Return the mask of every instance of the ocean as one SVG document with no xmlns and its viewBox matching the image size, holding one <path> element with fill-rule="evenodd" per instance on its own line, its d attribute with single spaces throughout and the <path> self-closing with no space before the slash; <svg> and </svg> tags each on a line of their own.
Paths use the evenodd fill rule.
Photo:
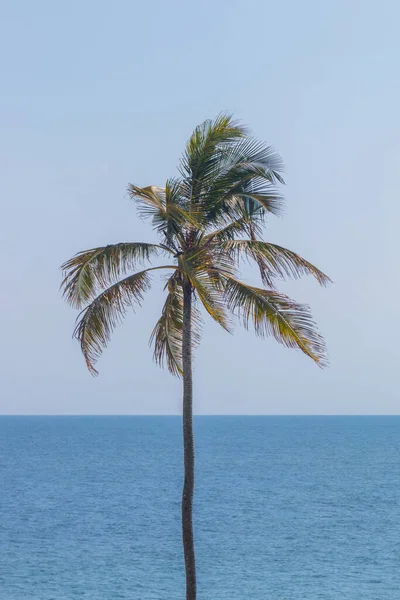
<svg viewBox="0 0 400 600">
<path fill-rule="evenodd" d="M 400 600 L 400 417 L 195 417 L 196 452 L 195 529 L 199 600 Z M 181 600 L 185 597 L 180 525 L 180 499 L 182 480 L 182 450 L 180 417 L 0 417 L 0 600 Z"/>
</svg>

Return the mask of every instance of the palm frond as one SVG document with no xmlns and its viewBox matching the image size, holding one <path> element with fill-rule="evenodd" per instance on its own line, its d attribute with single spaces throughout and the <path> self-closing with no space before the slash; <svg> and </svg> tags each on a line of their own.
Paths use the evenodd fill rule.
<svg viewBox="0 0 400 600">
<path fill-rule="evenodd" d="M 304 275 L 311 275 L 317 280 L 320 285 L 324 286 L 331 282 L 329 277 L 311 263 L 303 258 L 298 254 L 281 246 L 253 239 L 251 240 L 229 240 L 222 244 L 222 247 L 229 253 L 232 258 L 236 260 L 242 255 L 254 260 L 265 269 L 268 277 L 280 277 L 283 279 L 286 277 L 298 278 Z"/>
<path fill-rule="evenodd" d="M 249 168 L 253 171 L 258 173 L 273 183 L 277 183 L 284 184 L 284 180 L 281 174 L 284 169 L 283 162 L 279 154 L 271 147 L 253 137 L 247 136 L 235 144 L 230 146 L 225 152 L 220 167 L 220 172 L 217 177 L 222 180 L 232 181 L 233 178 L 237 180 L 242 178 Z"/>
<path fill-rule="evenodd" d="M 166 299 L 161 315 L 154 328 L 150 338 L 150 344 L 154 344 L 154 356 L 155 362 L 161 366 L 166 365 L 169 370 L 173 375 L 182 376 L 182 338 L 183 316 L 183 293 L 182 286 L 177 284 L 176 280 L 173 276 L 168 283 L 169 292 Z M 201 316 L 195 306 L 192 306 L 192 341 L 193 347 L 199 343 L 200 339 Z"/>
<path fill-rule="evenodd" d="M 231 146 L 246 135 L 246 129 L 236 121 L 232 119 L 231 115 L 221 114 L 215 119 L 206 121 L 196 128 L 188 142 L 180 163 L 179 171 L 182 177 L 182 190 L 192 208 L 196 205 L 196 209 L 198 214 L 197 219 L 203 222 L 202 199 L 215 176 L 215 172 L 221 159 L 221 155 Z"/>
<path fill-rule="evenodd" d="M 126 314 L 129 307 L 134 307 L 141 304 L 144 294 L 150 287 L 151 276 L 149 272 L 160 269 L 176 269 L 175 266 L 165 265 L 167 266 L 154 267 L 135 273 L 112 285 L 100 294 L 82 311 L 78 317 L 74 335 L 80 342 L 82 352 L 85 358 L 88 369 L 94 375 L 98 374 L 94 366 L 110 339 L 112 333 L 117 325 L 121 323 Z"/>
<path fill-rule="evenodd" d="M 265 221 L 266 212 L 271 212 L 266 210 L 262 204 L 256 200 L 252 199 L 251 197 L 247 196 L 238 200 L 239 205 L 238 209 L 243 218 L 245 218 L 251 227 L 251 228 L 256 235 L 260 235 L 262 229 Z M 279 211 L 276 213 L 279 214 Z"/>
<path fill-rule="evenodd" d="M 224 292 L 228 308 L 237 315 L 247 329 L 252 322 L 256 334 L 261 337 L 272 335 L 276 340 L 287 347 L 300 349 L 322 367 L 326 365 L 327 360 L 324 340 L 318 331 L 310 313 L 309 307 L 295 302 L 286 296 L 274 291 L 266 290 L 247 285 L 233 278 L 226 278 Z"/>
<path fill-rule="evenodd" d="M 267 262 L 266 259 L 258 254 L 257 253 L 254 257 L 259 269 L 260 276 L 263 284 L 271 289 L 275 288 L 274 287 L 273 280 L 271 275 L 271 271 Z M 251 223 L 250 228 L 250 237 L 252 242 L 257 241 L 257 231 L 255 227 Z"/>
<path fill-rule="evenodd" d="M 116 281 L 128 271 L 136 268 L 138 264 L 142 264 L 161 253 L 172 253 L 169 249 L 164 246 L 147 243 L 132 243 L 120 243 L 91 249 L 80 252 L 61 266 L 64 276 L 61 286 L 63 295 L 67 302 L 76 308 L 81 308 L 83 304 L 95 297 L 98 292 Z"/>
<path fill-rule="evenodd" d="M 140 188 L 132 184 L 128 185 L 128 194 L 138 205 L 138 210 L 141 217 L 145 219 L 151 218 L 154 229 L 165 236 L 167 245 L 170 245 L 175 251 L 174 239 L 176 238 L 182 243 L 184 231 L 191 227 L 197 227 L 197 220 L 186 209 L 184 197 L 182 195 L 182 184 L 179 180 L 173 179 L 167 180 L 165 188 L 150 186 L 144 188 Z"/>
<path fill-rule="evenodd" d="M 143 219 L 152 218 L 156 216 L 165 214 L 165 188 L 157 186 L 152 186 L 140 187 L 130 183 L 127 189 L 128 194 L 132 200 L 136 202 L 139 214 Z"/>
<path fill-rule="evenodd" d="M 195 129 L 187 144 L 180 163 L 180 172 L 185 179 L 190 179 L 192 184 L 192 198 L 196 198 L 198 193 L 197 184 L 203 185 L 212 171 L 213 172 L 216 163 L 219 159 L 220 152 L 236 141 L 244 137 L 247 132 L 245 128 L 232 118 L 229 114 L 222 113 L 213 120 L 206 120 Z"/>
<path fill-rule="evenodd" d="M 232 240 L 242 235 L 249 234 L 249 225 L 248 220 L 244 217 L 242 217 L 233 221 L 224 227 L 215 230 L 203 236 L 201 243 L 203 245 L 216 244 L 220 244 L 227 241 Z"/>
<path fill-rule="evenodd" d="M 260 205 L 256 206 L 252 199 L 238 199 L 235 203 L 234 209 L 239 216 L 235 220 L 229 221 L 227 225 L 216 229 L 202 236 L 201 244 L 206 245 L 211 242 L 215 244 L 220 243 L 239 238 L 244 235 L 257 237 L 261 235 L 264 222 L 264 211 Z"/>
<path fill-rule="evenodd" d="M 187 199 L 183 193 L 183 182 L 179 179 L 170 179 L 166 181 L 165 195 L 167 216 L 168 216 L 166 227 L 160 226 L 159 231 L 163 231 L 167 240 L 177 238 L 181 246 L 184 245 L 185 235 L 188 231 L 195 232 L 199 230 L 198 215 L 195 207 L 191 206 Z"/>
<path fill-rule="evenodd" d="M 133 307 L 135 303 L 140 305 L 144 293 L 150 288 L 150 276 L 147 271 L 141 271 L 118 282 L 99 295 L 79 316 L 74 335 L 80 342 L 82 352 L 85 358 L 88 369 L 94 376 L 98 373 L 94 366 L 106 346 L 110 340 L 111 334 L 117 325 L 121 323 L 126 314 L 128 307 Z"/>
<path fill-rule="evenodd" d="M 246 207 L 251 203 L 258 212 L 258 220 L 262 220 L 268 214 L 272 214 L 276 216 L 280 216 L 283 208 L 283 197 L 277 189 L 275 185 L 269 180 L 269 176 L 264 174 L 258 170 L 253 170 L 250 166 L 239 181 L 232 181 L 232 185 L 227 185 L 223 182 L 224 188 L 211 190 L 209 194 L 203 210 L 203 225 L 206 227 L 218 226 L 229 223 L 242 217 Z"/>
<path fill-rule="evenodd" d="M 201 249 L 193 252 L 187 255 L 181 255 L 178 259 L 179 267 L 183 277 L 188 280 L 196 293 L 208 314 L 225 329 L 229 332 L 230 328 L 229 317 L 226 312 L 223 297 L 221 293 L 219 272 L 217 266 L 214 264 L 212 255 Z M 226 265 L 227 270 L 232 264 L 229 260 L 229 265 Z"/>
<path fill-rule="evenodd" d="M 161 315 L 154 328 L 150 338 L 150 344 L 154 344 L 154 361 L 161 366 L 166 365 L 171 373 L 178 376 L 182 375 L 182 336 L 183 314 L 183 304 L 181 298 L 175 293 L 168 293 Z"/>
<path fill-rule="evenodd" d="M 199 201 L 203 215 L 203 226 L 238 218 L 236 205 L 239 198 L 247 202 L 250 200 L 265 212 L 279 214 L 282 207 L 282 198 L 276 188 L 276 183 L 284 183 L 280 173 L 283 168 L 282 161 L 273 149 L 254 139 L 249 137 L 238 140 L 221 150 L 215 160 L 213 171 L 203 183 L 199 197 Z"/>
</svg>

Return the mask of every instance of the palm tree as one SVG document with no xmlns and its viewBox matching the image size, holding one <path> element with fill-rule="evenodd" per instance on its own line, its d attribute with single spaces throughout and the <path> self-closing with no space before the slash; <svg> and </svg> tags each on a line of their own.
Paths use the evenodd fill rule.
<svg viewBox="0 0 400 600">
<path fill-rule="evenodd" d="M 261 239 L 265 218 L 270 214 L 279 214 L 283 202 L 276 186 L 283 184 L 281 159 L 271 148 L 251 137 L 246 129 L 228 115 L 222 114 L 212 121 L 206 121 L 195 129 L 187 144 L 179 165 L 179 177 L 167 180 L 164 187 L 129 185 L 128 191 L 142 218 L 149 218 L 160 239 L 160 243 L 127 242 L 104 246 L 80 252 L 62 265 L 64 276 L 62 283 L 63 295 L 74 308 L 81 308 L 74 334 L 79 341 L 89 371 L 96 375 L 95 363 L 106 346 L 114 329 L 130 308 L 141 304 L 145 292 L 149 290 L 152 276 L 156 270 L 167 271 L 166 298 L 161 315 L 151 334 L 155 361 L 161 365 L 166 364 L 171 373 L 183 378 L 184 481 L 182 499 L 182 530 L 186 577 L 186 600 L 196 600 L 196 576 L 192 518 L 194 482 L 194 446 L 192 416 L 193 389 L 192 380 L 192 350 L 198 344 L 202 322 L 200 311 L 201 307 L 227 331 L 231 331 L 232 315 L 236 315 L 246 328 L 253 324 L 256 334 L 262 337 L 270 335 L 287 347 L 299 349 L 321 366 L 326 362 L 324 342 L 313 321 L 308 306 L 299 304 L 277 291 L 274 284 L 276 279 L 312 274 L 322 286 L 329 281 L 328 277 L 309 262 L 290 250 Z M 255 287 L 238 279 L 238 268 L 241 259 L 255 260 L 263 286 Z M 138 266 L 160 256 L 167 256 L 167 263 L 136 270 Z"/>
</svg>

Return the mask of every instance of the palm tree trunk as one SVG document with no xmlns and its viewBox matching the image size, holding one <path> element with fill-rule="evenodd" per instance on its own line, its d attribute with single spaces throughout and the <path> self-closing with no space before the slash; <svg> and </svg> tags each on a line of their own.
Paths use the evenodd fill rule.
<svg viewBox="0 0 400 600">
<path fill-rule="evenodd" d="M 182 498 L 182 531 L 186 576 L 186 600 L 196 600 L 196 574 L 192 517 L 194 482 L 194 443 L 192 409 L 193 400 L 192 377 L 192 355 L 191 332 L 192 290 L 190 284 L 184 283 L 183 290 L 184 294 L 182 351 L 183 367 L 183 430 L 184 452 L 184 484 Z"/>
</svg>

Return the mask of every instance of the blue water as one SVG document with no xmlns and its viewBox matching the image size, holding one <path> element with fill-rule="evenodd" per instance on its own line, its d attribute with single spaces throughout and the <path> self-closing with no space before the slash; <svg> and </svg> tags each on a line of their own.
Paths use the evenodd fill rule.
<svg viewBox="0 0 400 600">
<path fill-rule="evenodd" d="M 195 522 L 199 600 L 269 599 L 274 600 L 398 600 L 400 596 L 400 417 L 198 417 L 195 422 L 197 455 Z M 181 421 L 176 417 L 1 417 L 0 422 L 0 600 L 126 600 L 183 600 L 184 582 L 180 532 L 180 492 L 182 477 Z"/>
</svg>

